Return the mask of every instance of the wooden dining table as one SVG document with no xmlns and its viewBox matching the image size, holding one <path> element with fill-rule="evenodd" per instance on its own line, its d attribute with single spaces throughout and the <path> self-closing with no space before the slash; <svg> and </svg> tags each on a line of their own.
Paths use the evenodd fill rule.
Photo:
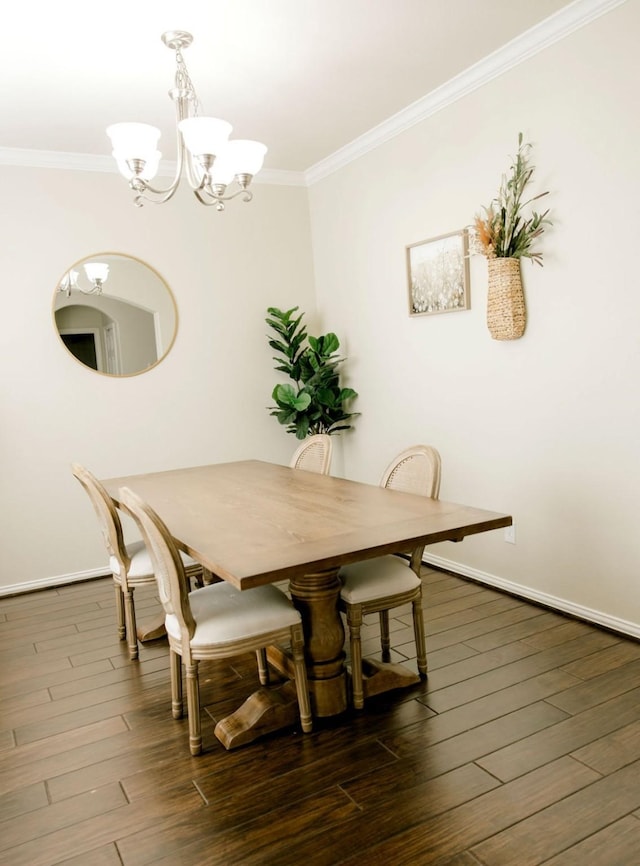
<svg viewBox="0 0 640 866">
<path fill-rule="evenodd" d="M 417 546 L 444 541 L 460 542 L 464 537 L 512 525 L 511 515 L 503 514 L 257 460 L 246 460 L 105 479 L 102 483 L 118 506 L 120 489 L 129 487 L 162 517 L 178 546 L 214 574 L 242 590 L 285 580 L 293 603 L 301 613 L 305 636 L 311 708 L 316 718 L 333 716 L 346 711 L 348 696 L 344 646 L 346 634 L 338 608 L 340 586 L 338 571 L 343 565 L 388 554 L 410 554 Z M 229 748 L 295 721 L 297 708 L 294 689 L 268 690 L 262 689 L 250 696 L 236 712 L 216 724 L 216 735 Z M 375 673 L 387 689 L 417 682 L 416 674 L 398 666 L 377 663 Z M 294 675 L 285 649 L 274 647 L 269 650 L 269 662 L 291 680 Z"/>
</svg>

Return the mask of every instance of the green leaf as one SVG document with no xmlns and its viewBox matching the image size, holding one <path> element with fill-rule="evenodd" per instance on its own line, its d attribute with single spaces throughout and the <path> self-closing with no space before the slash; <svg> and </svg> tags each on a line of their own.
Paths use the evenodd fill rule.
<svg viewBox="0 0 640 866">
<path fill-rule="evenodd" d="M 340 343 L 335 333 L 330 332 L 324 336 L 323 343 L 322 354 L 327 356 L 332 354 L 338 350 Z"/>
<path fill-rule="evenodd" d="M 351 388 L 344 388 L 340 391 L 339 400 L 341 403 L 345 402 L 348 400 L 356 398 L 358 395 L 356 391 Z"/>
<path fill-rule="evenodd" d="M 324 406 L 332 408 L 336 406 L 336 397 L 340 398 L 333 390 L 325 388 L 319 388 L 316 394 L 317 398 Z"/>
<path fill-rule="evenodd" d="M 286 353 L 287 350 L 285 344 L 273 339 L 268 340 L 268 345 L 275 351 Z"/>
<path fill-rule="evenodd" d="M 307 409 L 311 403 L 311 396 L 307 393 L 301 392 L 297 397 L 294 404 L 293 404 L 298 412 L 301 412 Z"/>
<path fill-rule="evenodd" d="M 305 439 L 309 432 L 309 422 L 307 418 L 303 418 L 299 423 L 296 430 L 296 437 L 301 440 Z"/>
<path fill-rule="evenodd" d="M 301 392 L 298 394 L 290 384 L 277 384 L 272 393 L 272 397 L 280 407 L 290 407 L 298 411 L 304 411 L 309 405 L 311 401 L 311 396 L 307 393 Z"/>
</svg>

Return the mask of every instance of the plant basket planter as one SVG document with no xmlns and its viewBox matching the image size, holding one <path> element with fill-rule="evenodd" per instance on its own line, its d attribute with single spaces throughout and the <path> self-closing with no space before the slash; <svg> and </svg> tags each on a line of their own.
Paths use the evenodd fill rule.
<svg viewBox="0 0 640 866">
<path fill-rule="evenodd" d="M 524 333 L 526 325 L 526 312 L 519 258 L 488 258 L 488 280 L 487 323 L 489 331 L 493 339 L 500 340 L 511 340 L 520 338 Z"/>
</svg>

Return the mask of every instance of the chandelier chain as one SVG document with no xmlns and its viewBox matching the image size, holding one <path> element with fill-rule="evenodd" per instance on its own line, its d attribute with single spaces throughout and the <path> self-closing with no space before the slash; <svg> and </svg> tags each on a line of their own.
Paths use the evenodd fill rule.
<svg viewBox="0 0 640 866">
<path fill-rule="evenodd" d="M 177 47 L 175 57 L 177 66 L 175 76 L 175 85 L 178 91 L 187 94 L 186 98 L 191 102 L 190 108 L 190 116 L 199 116 L 201 107 L 199 99 L 193 83 L 191 79 L 185 62 L 180 49 Z"/>
</svg>

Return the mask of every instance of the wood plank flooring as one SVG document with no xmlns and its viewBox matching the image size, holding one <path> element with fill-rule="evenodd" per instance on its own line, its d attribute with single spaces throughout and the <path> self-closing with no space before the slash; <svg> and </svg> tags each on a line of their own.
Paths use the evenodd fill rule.
<svg viewBox="0 0 640 866">
<path fill-rule="evenodd" d="M 253 655 L 201 666 L 204 754 L 196 759 L 189 756 L 186 720 L 171 719 L 167 645 L 161 641 L 141 646 L 139 662 L 129 662 L 125 643 L 116 638 L 113 582 L 104 579 L 0 600 L 0 864 L 11 866 L 305 866 L 436 864 L 440 866 L 635 866 L 640 863 L 640 644 L 452 575 L 425 568 L 423 573 L 429 661 L 429 678 L 415 687 L 368 700 L 363 711 L 318 723 L 310 736 L 291 729 L 229 753 L 213 737 L 214 722 L 237 707 L 258 684 Z M 410 611 L 404 608 L 391 620 L 393 659 L 415 669 Z M 142 588 L 136 591 L 138 620 L 150 619 L 161 611 L 152 590 Z M 364 653 L 379 658 L 377 621 L 373 617 L 364 630 Z"/>
</svg>

